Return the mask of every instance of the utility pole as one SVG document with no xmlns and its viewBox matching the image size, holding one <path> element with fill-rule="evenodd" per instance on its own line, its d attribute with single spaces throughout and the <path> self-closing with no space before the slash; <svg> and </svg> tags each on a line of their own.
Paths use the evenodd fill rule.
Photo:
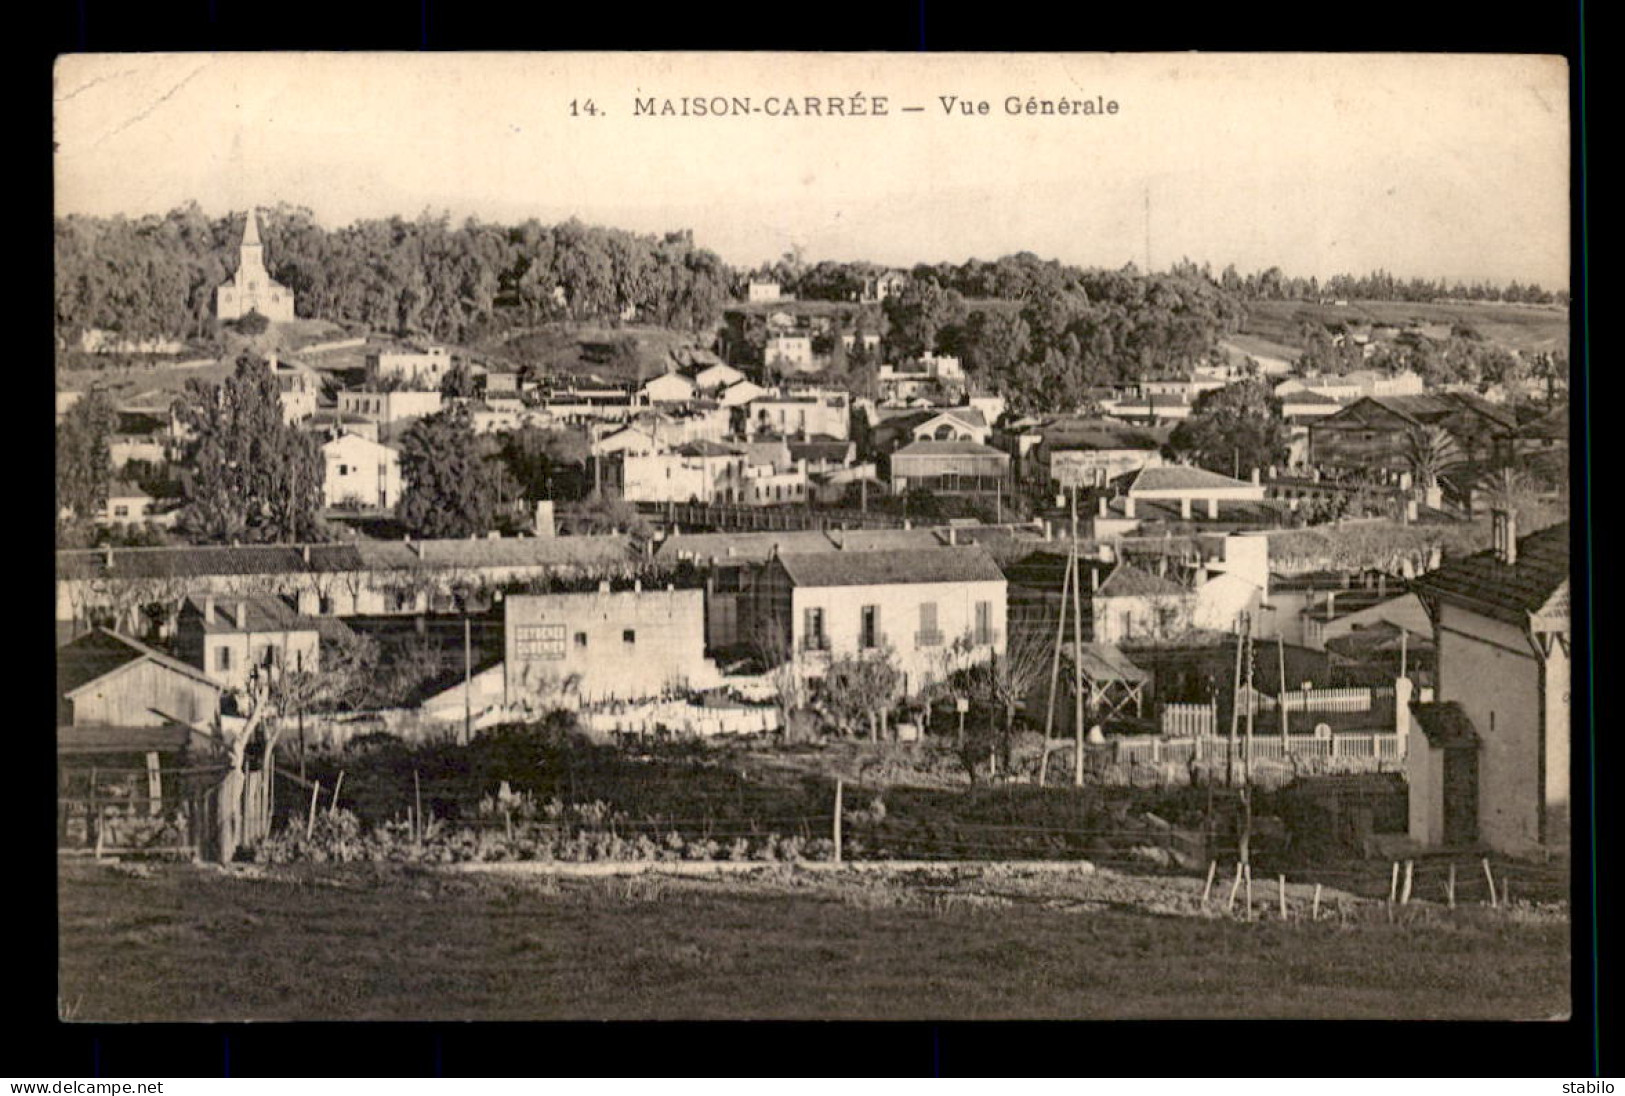
<svg viewBox="0 0 1625 1096">
<path fill-rule="evenodd" d="M 471 621 L 465 604 L 465 726 L 464 741 L 465 745 L 472 741 L 472 716 L 471 705 L 472 701 L 471 684 Z"/>
<path fill-rule="evenodd" d="M 1075 754 L 1074 781 L 1075 787 L 1082 788 L 1084 781 L 1084 752 L 1085 732 L 1084 728 L 1085 706 L 1083 688 L 1081 655 L 1082 651 L 1081 608 L 1081 568 L 1079 560 L 1077 540 L 1073 539 L 1071 551 L 1074 580 L 1072 587 L 1073 615 L 1075 726 L 1076 750 Z"/>
<path fill-rule="evenodd" d="M 1059 682 L 1060 656 L 1065 634 L 1067 600 L 1074 580 L 1073 557 L 1069 555 L 1063 579 L 1055 645 L 1052 657 L 1052 665 L 1045 728 L 1044 746 L 1040 762 L 1039 785 L 1044 786 L 1047 773 L 1047 765 L 1055 719 L 1057 694 Z"/>
<path fill-rule="evenodd" d="M 1237 621 L 1237 643 L 1234 681 L 1232 695 L 1232 716 L 1227 754 L 1226 777 L 1226 786 L 1234 786 L 1236 764 L 1238 749 L 1238 729 L 1240 710 L 1240 699 L 1242 648 L 1241 621 Z"/>
<path fill-rule="evenodd" d="M 1280 712 L 1283 753 L 1283 757 L 1290 746 L 1289 733 L 1289 722 L 1286 704 L 1287 691 L 1284 652 L 1284 635 L 1278 631 L 1279 683 L 1278 705 Z"/>
</svg>

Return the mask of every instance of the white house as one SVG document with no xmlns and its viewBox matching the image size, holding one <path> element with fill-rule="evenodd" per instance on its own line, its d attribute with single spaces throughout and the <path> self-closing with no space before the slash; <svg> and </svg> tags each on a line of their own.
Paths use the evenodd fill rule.
<svg viewBox="0 0 1625 1096">
<path fill-rule="evenodd" d="M 762 281 L 751 281 L 747 288 L 747 300 L 753 303 L 762 302 L 775 302 L 781 299 L 781 288 L 777 283 Z"/>
<path fill-rule="evenodd" d="M 914 426 L 911 430 L 913 441 L 966 441 L 986 445 L 993 431 L 980 411 L 967 406 L 945 409 Z"/>
<path fill-rule="evenodd" d="M 814 361 L 810 335 L 799 333 L 777 333 L 769 336 L 765 345 L 763 357 L 764 364 L 774 371 L 811 369 Z"/>
<path fill-rule="evenodd" d="M 388 510 L 398 503 L 402 490 L 399 454 L 393 447 L 348 433 L 322 445 L 324 464 L 323 496 L 326 507 L 354 506 L 366 509 Z"/>
<path fill-rule="evenodd" d="M 746 380 L 744 374 L 732 366 L 718 362 L 699 369 L 693 373 L 693 381 L 697 390 L 708 393 L 722 390 Z"/>
<path fill-rule="evenodd" d="M 382 349 L 366 355 L 367 375 L 372 379 L 398 377 L 417 387 L 439 390 L 446 375 L 453 366 L 449 352 L 444 346 L 429 346 L 422 348 L 401 347 Z"/>
<path fill-rule="evenodd" d="M 338 395 L 338 411 L 342 414 L 362 416 L 384 427 L 439 413 L 444 403 L 441 391 L 399 389 L 391 391 L 379 391 L 360 388 L 341 391 Z"/>
<path fill-rule="evenodd" d="M 751 434 L 765 432 L 788 436 L 824 435 L 839 439 L 850 438 L 851 396 L 844 391 L 809 389 L 757 398 L 748 407 Z"/>
<path fill-rule="evenodd" d="M 1006 580 L 987 550 L 971 546 L 897 551 L 835 551 L 780 554 L 769 560 L 758 579 L 751 609 L 753 628 L 779 646 L 808 678 L 822 678 L 833 658 L 890 656 L 905 677 L 904 690 L 910 694 L 927 681 L 938 680 L 960 668 L 1004 654 L 1006 634 Z"/>
<path fill-rule="evenodd" d="M 676 403 L 687 402 L 693 399 L 696 393 L 696 385 L 694 380 L 678 372 L 673 371 L 652 379 L 644 384 L 639 391 L 644 400 L 650 403 Z"/>
<path fill-rule="evenodd" d="M 769 390 L 748 380 L 741 380 L 728 385 L 717 396 L 718 403 L 725 407 L 745 406 L 767 395 Z"/>
<path fill-rule="evenodd" d="M 511 595 L 503 601 L 505 644 L 505 700 L 510 704 L 551 705 L 564 696 L 585 703 L 656 698 L 719 685 L 721 673 L 705 655 L 704 593 L 699 589 L 610 591 L 606 582 L 598 592 L 539 595 Z"/>
</svg>

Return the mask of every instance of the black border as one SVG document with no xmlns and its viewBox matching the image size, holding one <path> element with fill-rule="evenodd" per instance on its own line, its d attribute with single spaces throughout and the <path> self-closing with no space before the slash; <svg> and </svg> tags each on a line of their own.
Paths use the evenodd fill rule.
<svg viewBox="0 0 1625 1096">
<path fill-rule="evenodd" d="M 55 1018 L 55 908 L 40 897 L 54 888 L 55 864 L 47 831 L 29 827 L 27 883 L 12 883 L 12 1017 L 0 1070 L 22 1077 L 289 1076 L 681 1076 L 688 1075 L 1059 1076 L 1592 1075 L 1596 1065 L 1591 1008 L 1591 902 L 1584 873 L 1576 870 L 1574 1022 L 1525 1024 L 1177 1022 L 938 1024 L 432 1024 L 62 1025 Z M 68 0 L 54 6 L 50 38 L 34 60 L 46 142 L 50 141 L 49 64 L 57 52 L 267 49 L 568 49 L 1130 50 L 1411 50 L 1561 54 L 1570 60 L 1575 146 L 1573 329 L 1577 368 L 1585 326 L 1580 151 L 1580 7 L 1522 4 L 1502 14 L 1464 3 L 1425 5 L 1388 0 L 1345 6 L 1298 4 L 1092 5 L 1067 14 L 1048 5 L 960 4 L 915 0 L 850 8 L 748 5 L 737 0 L 603 10 L 432 0 L 366 4 L 222 0 L 132 4 L 125 0 Z M 1589 851 L 1586 749 L 1589 710 L 1584 661 L 1576 661 L 1575 863 L 1583 866 Z M 40 716 L 13 724 L 25 747 L 21 771 L 41 774 L 54 764 L 43 695 Z M 1575 644 L 1584 651 L 1590 581 L 1584 521 L 1576 525 Z M 23 794 L 13 816 L 49 820 L 49 782 L 31 777 L 11 784 Z M 31 269 L 25 283 L 40 293 L 41 358 L 50 354 L 50 282 Z M 52 492 L 43 477 L 37 530 L 45 530 Z M 1577 442 L 1583 422 L 1583 388 L 1573 385 Z M 1605 796 L 1598 832 L 1613 834 L 1612 805 Z M 1619 1073 L 1619 1059 L 1603 1043 L 1603 1074 Z M 1588 469 L 1576 460 L 1576 500 L 1584 499 Z M 44 604 L 21 615 L 45 620 Z"/>
</svg>

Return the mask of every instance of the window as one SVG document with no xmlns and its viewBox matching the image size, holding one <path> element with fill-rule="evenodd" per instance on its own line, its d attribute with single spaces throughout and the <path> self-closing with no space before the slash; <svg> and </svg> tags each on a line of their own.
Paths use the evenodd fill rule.
<svg viewBox="0 0 1625 1096">
<path fill-rule="evenodd" d="M 862 606 L 859 643 L 860 648 L 869 649 L 878 647 L 880 643 L 879 620 L 879 606 Z"/>
<path fill-rule="evenodd" d="M 632 629 L 627 629 L 623 631 L 623 643 L 628 644 L 636 644 L 636 632 Z"/>
<path fill-rule="evenodd" d="M 978 601 L 975 605 L 974 642 L 978 645 L 985 645 L 993 643 L 992 612 L 992 603 L 988 601 Z"/>
<path fill-rule="evenodd" d="M 820 608 L 809 608 L 804 611 L 804 646 L 809 650 L 827 650 L 828 644 L 825 632 L 825 623 L 824 610 Z"/>
<path fill-rule="evenodd" d="M 920 647 L 931 647 L 940 646 L 943 638 L 938 628 L 937 604 L 933 602 L 926 602 L 919 605 L 919 631 L 916 637 L 916 645 Z"/>
<path fill-rule="evenodd" d="M 585 648 L 588 643 L 587 633 L 583 632 L 576 632 L 574 635 L 574 646 L 581 648 Z"/>
<path fill-rule="evenodd" d="M 338 474 L 341 476 L 345 476 L 349 474 L 349 467 L 345 464 L 341 463 L 338 467 Z"/>
<path fill-rule="evenodd" d="M 127 517 L 129 513 L 129 507 L 126 505 L 118 505 L 114 507 L 114 517 Z"/>
<path fill-rule="evenodd" d="M 319 598 L 319 614 L 325 616 L 334 614 L 334 599 L 330 596 L 323 596 Z"/>
<path fill-rule="evenodd" d="M 231 669 L 231 648 L 227 646 L 220 646 L 216 648 L 216 668 L 217 672 L 229 672 Z"/>
</svg>

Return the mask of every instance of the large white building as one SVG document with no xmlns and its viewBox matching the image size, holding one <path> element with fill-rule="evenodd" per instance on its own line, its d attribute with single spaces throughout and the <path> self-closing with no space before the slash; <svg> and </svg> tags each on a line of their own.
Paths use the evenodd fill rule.
<svg viewBox="0 0 1625 1096">
<path fill-rule="evenodd" d="M 832 658 L 889 656 L 906 679 L 905 690 L 913 692 L 926 681 L 939 680 L 960 668 L 1004 654 L 1006 634 L 1007 581 L 999 567 L 983 547 L 970 546 L 894 551 L 850 551 L 786 553 L 768 560 L 755 587 L 750 628 L 765 637 L 770 634 L 807 677 L 823 677 Z"/>
<path fill-rule="evenodd" d="M 257 211 L 251 208 L 248 212 L 242 241 L 239 250 L 239 265 L 231 281 L 219 287 L 216 293 L 216 312 L 221 321 L 237 320 L 253 312 L 273 321 L 292 321 L 295 317 L 294 296 L 292 291 L 272 280 L 266 268 L 257 222 Z"/>
</svg>

